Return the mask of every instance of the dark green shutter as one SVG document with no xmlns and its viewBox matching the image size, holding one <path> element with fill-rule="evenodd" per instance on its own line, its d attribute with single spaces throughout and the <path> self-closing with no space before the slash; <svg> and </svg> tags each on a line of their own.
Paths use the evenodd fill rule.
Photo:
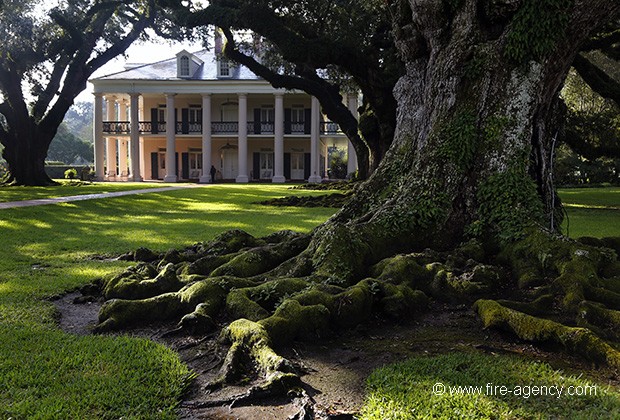
<svg viewBox="0 0 620 420">
<path fill-rule="evenodd" d="M 284 133 L 287 134 L 291 134 L 292 132 L 292 112 L 291 108 L 286 108 L 284 111 Z"/>
<path fill-rule="evenodd" d="M 151 133 L 154 134 L 158 134 L 158 123 L 159 125 L 158 118 L 158 108 L 151 108 Z"/>
<path fill-rule="evenodd" d="M 304 180 L 308 180 L 311 174 L 311 154 L 309 153 L 304 153 Z"/>
<path fill-rule="evenodd" d="M 159 179 L 158 170 L 159 163 L 158 160 L 158 153 L 156 152 L 152 152 L 151 155 L 151 177 L 154 181 L 155 180 Z"/>
<path fill-rule="evenodd" d="M 175 170 L 174 175 L 178 176 L 179 173 L 178 168 L 178 152 L 175 152 Z"/>
<path fill-rule="evenodd" d="M 258 180 L 260 179 L 260 153 L 254 151 L 253 156 L 253 179 Z"/>
<path fill-rule="evenodd" d="M 292 179 L 291 178 L 291 154 L 289 153 L 284 153 L 284 158 L 283 163 L 284 169 L 284 177 L 288 180 Z"/>
<path fill-rule="evenodd" d="M 181 133 L 184 134 L 189 134 L 189 109 L 187 108 L 183 108 L 181 114 L 181 120 L 182 118 L 181 125 Z"/>
<path fill-rule="evenodd" d="M 311 134 L 311 109 L 304 109 L 304 133 L 307 134 Z"/>
<path fill-rule="evenodd" d="M 181 157 L 182 161 L 182 174 L 181 178 L 184 179 L 189 179 L 189 154 L 187 153 L 182 153 Z"/>
</svg>

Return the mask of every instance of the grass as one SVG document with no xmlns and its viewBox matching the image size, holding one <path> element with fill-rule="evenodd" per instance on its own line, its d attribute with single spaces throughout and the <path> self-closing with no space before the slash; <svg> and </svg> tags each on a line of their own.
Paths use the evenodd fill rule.
<svg viewBox="0 0 620 420">
<path fill-rule="evenodd" d="M 620 418 L 620 394 L 617 390 L 554 370 L 548 364 L 512 356 L 466 353 L 453 353 L 431 357 L 416 357 L 401 363 L 393 364 L 374 371 L 368 379 L 368 395 L 360 416 L 364 420 L 406 420 L 415 418 L 520 419 L 568 418 L 575 419 Z M 558 388 L 563 391 L 558 397 Z M 568 395 L 579 393 L 583 395 Z"/>
<path fill-rule="evenodd" d="M 566 220 L 563 225 L 564 232 L 568 232 L 569 236 L 575 238 L 583 236 L 592 236 L 596 237 L 611 236 L 620 236 L 620 187 L 613 187 L 609 188 L 581 188 L 559 189 L 559 195 L 568 213 L 568 224 Z"/>
<path fill-rule="evenodd" d="M 78 186 L 74 185 L 70 185 L 68 181 L 62 180 L 55 180 L 61 183 L 61 185 L 50 187 L 34 187 L 12 186 L 0 186 L 0 202 L 7 202 L 69 196 L 115 192 L 158 187 L 172 186 L 174 184 L 142 183 L 126 182 L 120 183 L 84 183 Z"/>
<path fill-rule="evenodd" d="M 333 214 L 334 209 L 273 208 L 252 203 L 286 195 L 318 194 L 310 191 L 288 190 L 286 186 L 256 185 L 217 185 L 165 192 L 33 207 L 0 210 L 0 324 L 0 418 L 173 418 L 179 398 L 191 374 L 172 351 L 146 340 L 128 337 L 74 336 L 63 333 L 56 326 L 54 305 L 45 299 L 126 267 L 128 263 L 94 261 L 90 257 L 101 254 L 116 255 L 144 245 L 158 251 L 208 240 L 227 229 L 240 228 L 259 237 L 284 228 L 308 232 Z M 77 195 L 84 187 L 61 186 L 35 189 L 1 189 L 0 194 L 9 193 L 13 199 L 42 198 L 63 195 Z M 158 187 L 162 184 L 143 184 L 127 185 L 94 184 L 88 193 L 133 188 Z"/>
<path fill-rule="evenodd" d="M 191 374 L 174 353 L 147 340 L 128 337 L 74 336 L 58 331 L 54 306 L 46 298 L 87 283 L 96 278 L 124 268 L 128 263 L 95 261 L 89 257 L 102 254 L 116 255 L 143 245 L 159 251 L 207 240 L 227 229 L 238 228 L 259 236 L 283 229 L 309 231 L 333 214 L 333 209 L 274 208 L 252 204 L 258 201 L 289 195 L 311 195 L 324 193 L 289 189 L 285 186 L 228 184 L 165 192 L 33 207 L 0 210 L 0 339 L 0 418 L 175 418 L 175 408 Z M 390 418 L 410 418 L 412 399 L 418 404 L 434 401 L 424 384 L 413 390 L 418 376 L 423 377 L 427 384 L 442 380 L 460 385 L 482 381 L 514 383 L 522 379 L 528 383 L 543 372 L 546 383 L 569 380 L 545 366 L 510 358 L 500 359 L 456 353 L 453 361 L 439 358 L 417 359 L 408 365 L 385 368 L 372 376 L 369 382 L 371 393 L 363 414 L 369 419 L 381 415 L 406 416 Z M 436 413 L 472 412 L 471 419 L 494 410 L 507 418 L 558 416 L 579 417 L 579 412 L 550 410 L 576 410 L 579 403 L 593 416 L 618 413 L 617 394 L 611 391 L 606 395 L 592 399 L 576 399 L 568 405 L 550 399 L 527 406 L 535 400 L 491 398 L 441 399 Z M 593 226 L 602 225 L 599 232 L 606 234 L 616 227 L 618 207 L 617 190 L 565 190 L 560 193 L 565 203 L 585 206 L 568 208 L 571 219 L 571 236 L 580 231 L 593 235 Z M 164 184 L 101 184 L 76 187 L 66 186 L 39 188 L 0 188 L 0 201 L 8 201 L 159 187 Z M 610 218 L 602 221 L 600 212 L 609 212 Z M 423 375 L 418 367 L 429 366 Z M 583 219 L 574 215 L 583 210 Z M 519 366 L 505 369 L 511 363 Z"/>
</svg>

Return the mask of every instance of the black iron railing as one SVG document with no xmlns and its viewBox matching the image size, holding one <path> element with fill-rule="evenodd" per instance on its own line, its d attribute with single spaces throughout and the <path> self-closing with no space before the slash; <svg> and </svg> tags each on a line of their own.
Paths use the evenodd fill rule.
<svg viewBox="0 0 620 420">
<path fill-rule="evenodd" d="M 103 123 L 103 132 L 107 134 L 130 134 L 130 121 L 107 121 Z M 274 134 L 276 125 L 272 122 L 261 122 L 247 121 L 247 132 L 251 134 Z M 238 122 L 232 121 L 230 122 L 211 122 L 211 129 L 212 134 L 234 134 L 238 132 Z M 163 134 L 166 132 L 166 122 L 158 122 L 154 124 L 150 121 L 140 121 L 138 125 L 140 133 Z M 202 123 L 196 122 L 178 122 L 175 124 L 176 134 L 197 134 L 202 133 Z M 327 121 L 320 123 L 320 134 L 327 135 L 333 135 L 344 134 L 337 123 Z M 285 123 L 285 127 L 290 124 L 290 134 L 309 134 L 305 122 L 292 122 L 294 123 Z"/>
</svg>

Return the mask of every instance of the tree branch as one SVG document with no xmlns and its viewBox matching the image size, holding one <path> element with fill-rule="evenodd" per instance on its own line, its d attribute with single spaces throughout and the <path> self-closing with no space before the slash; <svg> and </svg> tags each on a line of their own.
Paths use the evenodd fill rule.
<svg viewBox="0 0 620 420">
<path fill-rule="evenodd" d="M 338 123 L 347 137 L 351 141 L 359 155 L 363 156 L 368 154 L 368 147 L 359 134 L 357 120 L 343 103 L 339 87 L 333 85 L 319 77 L 308 68 L 299 65 L 297 70 L 303 77 L 278 74 L 260 63 L 252 57 L 242 53 L 237 49 L 233 34 L 230 28 L 221 28 L 227 40 L 224 51 L 227 57 L 245 66 L 257 75 L 265 79 L 275 88 L 296 89 L 301 90 L 317 98 L 331 121 Z"/>
<path fill-rule="evenodd" d="M 609 76 L 602 70 L 592 62 L 586 58 L 581 54 L 577 54 L 572 64 L 579 74 L 590 87 L 596 92 L 603 97 L 613 100 L 616 104 L 620 105 L 620 84 Z"/>
</svg>

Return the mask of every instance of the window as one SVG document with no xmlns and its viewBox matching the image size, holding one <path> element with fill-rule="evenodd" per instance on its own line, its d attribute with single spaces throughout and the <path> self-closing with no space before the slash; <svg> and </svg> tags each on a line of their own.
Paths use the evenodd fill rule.
<svg viewBox="0 0 620 420">
<path fill-rule="evenodd" d="M 231 66 L 229 61 L 220 58 L 219 63 L 219 68 L 218 66 L 219 73 L 219 77 L 231 77 L 232 75 L 232 71 Z"/>
<path fill-rule="evenodd" d="M 179 60 L 179 75 L 182 77 L 189 77 L 190 75 L 190 60 L 188 56 L 181 56 Z"/>
<path fill-rule="evenodd" d="M 189 105 L 189 123 L 191 124 L 198 123 L 202 123 L 202 109 L 200 105 Z"/>
</svg>

